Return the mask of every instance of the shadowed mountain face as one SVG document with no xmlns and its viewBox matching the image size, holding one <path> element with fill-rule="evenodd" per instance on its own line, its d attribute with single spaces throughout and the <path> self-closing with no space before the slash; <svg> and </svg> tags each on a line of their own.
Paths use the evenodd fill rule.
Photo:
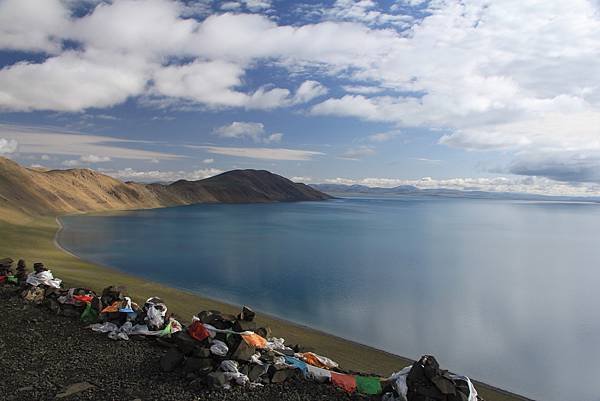
<svg viewBox="0 0 600 401">
<path fill-rule="evenodd" d="M 19 216 L 46 215 L 65 213 L 130 209 L 154 208 L 199 203 L 251 203 L 274 202 L 313 201 L 329 199 L 330 196 L 303 184 L 298 184 L 278 175 L 262 170 L 234 170 L 207 179 L 196 181 L 181 180 L 168 185 L 158 184 L 125 183 L 116 179 L 89 169 L 77 169 L 42 171 L 26 168 L 8 159 L 0 157 L 0 218 L 13 220 Z"/>
</svg>

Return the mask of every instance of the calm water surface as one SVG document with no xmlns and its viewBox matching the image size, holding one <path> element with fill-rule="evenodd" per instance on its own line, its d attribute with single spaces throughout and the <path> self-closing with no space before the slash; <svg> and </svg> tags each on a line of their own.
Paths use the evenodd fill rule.
<svg viewBox="0 0 600 401">
<path fill-rule="evenodd" d="M 542 401 L 600 401 L 600 205 L 439 199 L 358 199 L 307 203 L 254 205 L 201 205 L 135 212 L 114 216 L 76 216 L 63 218 L 65 228 L 58 237 L 62 246 L 88 260 L 109 265 L 134 274 L 213 297 L 242 304 L 414 359 L 425 353 L 435 354 L 444 367 Z"/>
</svg>

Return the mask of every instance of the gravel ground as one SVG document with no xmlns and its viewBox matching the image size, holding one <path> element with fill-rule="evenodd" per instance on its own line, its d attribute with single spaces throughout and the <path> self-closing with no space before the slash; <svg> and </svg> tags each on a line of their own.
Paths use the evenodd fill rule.
<svg viewBox="0 0 600 401">
<path fill-rule="evenodd" d="M 166 349 L 149 340 L 114 341 L 101 334 L 94 333 L 75 320 L 51 314 L 47 309 L 27 304 L 17 297 L 13 288 L 0 286 L 0 400 L 23 401 L 62 400 L 103 400 L 128 401 L 171 400 L 176 401 L 197 400 L 216 401 L 239 400 L 243 401 L 274 400 L 281 401 L 358 400 L 369 400 L 361 395 L 349 395 L 328 384 L 319 384 L 299 379 L 252 389 L 236 387 L 230 390 L 213 390 L 182 377 L 181 373 L 162 373 L 159 368 L 159 359 Z"/>
</svg>

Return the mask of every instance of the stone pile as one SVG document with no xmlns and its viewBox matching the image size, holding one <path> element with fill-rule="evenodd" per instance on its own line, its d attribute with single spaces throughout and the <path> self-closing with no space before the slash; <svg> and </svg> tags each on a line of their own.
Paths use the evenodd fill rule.
<svg viewBox="0 0 600 401">
<path fill-rule="evenodd" d="M 196 385 L 205 385 L 217 387 L 227 387 L 232 384 L 245 385 L 263 385 L 271 383 L 280 383 L 292 377 L 298 377 L 300 372 L 292 366 L 286 363 L 285 356 L 293 356 L 300 350 L 299 346 L 285 347 L 283 339 L 266 338 L 270 333 L 270 328 L 258 327 L 254 320 L 255 314 L 250 308 L 245 306 L 237 316 L 225 314 L 215 310 L 203 311 L 194 316 L 192 324 L 183 331 L 173 334 L 168 342 L 170 348 L 161 360 L 161 370 L 172 371 L 179 369 Z"/>
<path fill-rule="evenodd" d="M 418 401 L 428 399 L 437 399 L 449 401 L 478 401 L 477 392 L 468 377 L 451 374 L 440 369 L 434 357 L 427 356 L 387 378 L 357 374 L 341 369 L 336 362 L 296 345 L 288 346 L 283 338 L 272 337 L 270 328 L 257 325 L 255 311 L 245 305 L 237 316 L 214 310 L 203 310 L 193 316 L 191 325 L 184 327 L 169 313 L 166 304 L 158 297 L 149 297 L 141 307 L 128 297 L 124 288 L 115 286 L 106 287 L 100 295 L 87 288 L 63 288 L 61 280 L 53 277 L 51 271 L 42 263 L 34 263 L 32 272 L 27 274 L 25 261 L 19 259 L 16 275 L 12 272 L 13 259 L 0 259 L 0 282 L 17 286 L 19 295 L 28 302 L 48 307 L 53 313 L 79 319 L 96 332 L 107 333 L 112 340 L 128 340 L 133 335 L 156 339 L 157 343 L 168 349 L 159 361 L 162 372 L 178 372 L 189 380 L 191 388 L 229 388 L 234 385 L 253 387 L 285 382 L 290 379 L 304 379 L 322 383 L 330 383 L 348 392 L 381 397 L 386 401 Z"/>
</svg>

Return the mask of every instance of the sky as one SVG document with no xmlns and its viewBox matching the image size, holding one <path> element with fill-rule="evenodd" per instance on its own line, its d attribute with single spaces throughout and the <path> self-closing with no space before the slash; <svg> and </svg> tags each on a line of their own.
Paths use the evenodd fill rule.
<svg viewBox="0 0 600 401">
<path fill-rule="evenodd" d="M 319 1 L 248 0 L 232 1 L 112 0 L 0 0 L 0 154 L 28 166 L 50 168 L 92 168 L 124 180 L 169 182 L 178 179 L 201 179 L 235 168 L 265 169 L 305 183 L 338 183 L 388 187 L 409 184 L 424 188 L 438 187 L 552 194 L 600 195 L 600 1 L 596 0 L 482 0 Z"/>
</svg>

